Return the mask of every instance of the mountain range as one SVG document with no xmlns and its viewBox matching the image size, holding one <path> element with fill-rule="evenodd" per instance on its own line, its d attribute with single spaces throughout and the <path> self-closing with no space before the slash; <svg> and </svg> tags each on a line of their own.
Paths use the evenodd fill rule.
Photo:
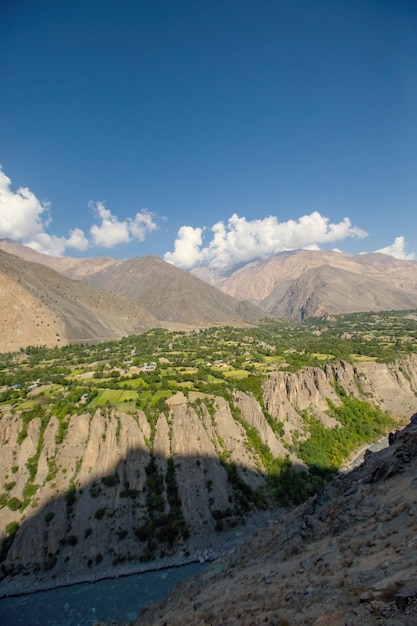
<svg viewBox="0 0 417 626">
<path fill-rule="evenodd" d="M 229 276 L 217 282 L 219 288 L 230 295 L 247 299 L 261 307 L 264 311 L 276 317 L 301 321 L 307 317 L 367 311 L 390 310 L 403 310 L 416 307 L 417 299 L 417 262 L 399 260 L 384 254 L 376 253 L 360 255 L 350 255 L 338 252 L 302 250 L 278 253 L 266 260 L 257 260 L 240 268 Z"/>
<path fill-rule="evenodd" d="M 268 259 L 259 259 L 243 266 L 226 276 L 196 270 L 192 273 L 180 269 L 152 255 L 121 260 L 110 257 L 87 258 L 55 257 L 46 255 L 9 240 L 0 240 L 0 281 L 3 295 L 1 307 L 3 323 L 0 339 L 0 350 L 9 351 L 31 344 L 61 345 L 69 341 L 97 341 L 117 338 L 159 326 L 186 330 L 200 326 L 253 324 L 269 316 L 298 321 L 311 317 L 363 311 L 404 310 L 417 308 L 417 262 L 399 260 L 383 254 L 350 255 L 338 252 L 299 250 L 279 253 Z"/>
<path fill-rule="evenodd" d="M 30 345 L 63 345 L 69 342 L 94 342 L 120 338 L 127 335 L 139 333 L 158 326 L 181 329 L 215 324 L 240 326 L 255 323 L 266 317 L 266 313 L 254 304 L 242 302 L 195 277 L 153 256 L 129 259 L 122 261 L 108 258 L 84 259 L 49 257 L 4 239 L 0 244 L 0 286 L 2 291 L 1 312 L 3 322 L 0 332 L 0 351 L 11 351 Z"/>
</svg>

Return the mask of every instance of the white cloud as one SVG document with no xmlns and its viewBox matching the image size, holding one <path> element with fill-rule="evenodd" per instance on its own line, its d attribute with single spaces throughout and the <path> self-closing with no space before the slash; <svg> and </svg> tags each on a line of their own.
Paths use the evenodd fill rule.
<svg viewBox="0 0 417 626">
<path fill-rule="evenodd" d="M 77 228 L 70 232 L 70 237 L 68 238 L 51 235 L 44 232 L 38 233 L 34 239 L 26 241 L 25 245 L 42 253 L 53 256 L 62 256 L 67 248 L 73 248 L 82 251 L 87 249 L 89 244 L 82 230 Z"/>
<path fill-rule="evenodd" d="M 105 206 L 103 202 L 90 202 L 89 205 L 94 211 L 100 221 L 100 225 L 93 225 L 90 230 L 93 244 L 101 247 L 111 248 L 117 245 L 131 242 L 133 240 L 143 241 L 147 233 L 156 230 L 157 226 L 153 219 L 152 214 L 144 210 L 137 213 L 134 219 L 128 218 L 123 221 L 119 221 Z"/>
<path fill-rule="evenodd" d="M 66 243 L 66 247 L 73 248 L 82 251 L 88 249 L 89 243 L 85 235 L 83 230 L 77 227 L 70 232 L 70 236 Z"/>
<path fill-rule="evenodd" d="M 101 223 L 90 228 L 91 239 L 89 240 L 81 228 L 75 227 L 70 233 L 68 237 L 52 235 L 46 232 L 52 222 L 49 203 L 40 201 L 28 188 L 20 187 L 14 192 L 11 188 L 11 181 L 0 168 L 0 238 L 8 238 L 26 245 L 42 253 L 57 256 L 63 255 L 68 248 L 83 251 L 94 245 L 108 248 L 134 240 L 143 241 L 146 235 L 157 228 L 151 213 L 145 210 L 137 213 L 134 218 L 130 218 L 120 221 L 106 208 L 102 202 L 90 203 Z"/>
<path fill-rule="evenodd" d="M 222 221 L 216 223 L 211 229 L 213 237 L 206 247 L 202 247 L 202 229 L 184 226 L 179 230 L 174 250 L 165 254 L 165 260 L 183 268 L 190 269 L 198 265 L 210 265 L 213 269 L 226 270 L 239 263 L 246 262 L 260 256 L 269 256 L 278 252 L 302 248 L 318 249 L 319 244 L 335 242 L 350 237 L 364 237 L 368 234 L 361 229 L 353 226 L 347 217 L 338 223 L 330 223 L 329 219 L 316 212 L 281 223 L 275 215 L 250 221 L 235 214 L 230 217 L 226 224 Z"/>
<path fill-rule="evenodd" d="M 90 202 L 89 207 L 94 209 L 101 222 L 100 226 L 93 225 L 90 230 L 90 231 L 94 245 L 110 248 L 121 243 L 129 243 L 129 231 L 126 222 L 119 222 L 117 217 L 113 216 L 109 210 L 105 208 L 104 204 L 101 202 Z"/>
<path fill-rule="evenodd" d="M 153 215 L 144 209 L 140 212 L 138 212 L 133 220 L 128 219 L 130 233 L 133 239 L 140 241 L 144 241 L 145 237 L 149 231 L 151 232 L 157 229 L 157 224 L 153 220 Z"/>
<path fill-rule="evenodd" d="M 82 230 L 78 228 L 71 231 L 69 238 L 51 235 L 44 231 L 52 222 L 50 214 L 50 203 L 42 202 L 27 187 L 19 187 L 15 193 L 11 188 L 11 181 L 0 168 L 0 238 L 8 238 L 26 245 L 42 253 L 59 256 L 63 254 L 67 248 L 75 248 L 79 250 L 85 250 L 88 243 Z"/>
<path fill-rule="evenodd" d="M 174 252 L 167 252 L 164 257 L 165 260 L 170 263 L 179 267 L 189 268 L 199 264 L 202 260 L 202 254 L 200 250 L 202 243 L 202 228 L 195 228 L 188 226 L 182 226 L 178 232 L 178 237 L 175 243 Z"/>
<path fill-rule="evenodd" d="M 385 247 L 375 251 L 377 253 L 382 253 L 393 257 L 402 260 L 416 260 L 416 255 L 413 253 L 406 253 L 405 249 L 406 245 L 404 236 L 398 236 L 391 245 Z"/>
<path fill-rule="evenodd" d="M 31 238 L 36 238 L 50 222 L 49 209 L 49 204 L 40 202 L 32 192 L 27 188 L 21 187 L 14 193 L 11 189 L 11 181 L 0 168 L 0 237 L 4 238 L 8 238 L 19 241 L 25 241 Z"/>
</svg>

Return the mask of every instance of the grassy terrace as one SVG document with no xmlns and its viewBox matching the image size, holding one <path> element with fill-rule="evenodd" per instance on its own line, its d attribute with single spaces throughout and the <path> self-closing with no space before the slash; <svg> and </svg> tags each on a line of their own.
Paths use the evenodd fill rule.
<svg viewBox="0 0 417 626">
<path fill-rule="evenodd" d="M 51 409 L 60 404 L 62 409 L 93 409 L 107 404 L 143 408 L 149 403 L 154 404 L 179 390 L 212 391 L 221 386 L 233 387 L 251 376 L 261 376 L 276 369 L 296 370 L 304 366 L 322 367 L 333 360 L 362 361 L 370 360 L 391 361 L 397 357 L 417 350 L 417 311 L 402 312 L 362 313 L 340 316 L 329 319 L 310 319 L 302 325 L 275 320 L 251 329 L 213 328 L 190 332 L 173 332 L 157 329 L 142 335 L 128 337 L 120 341 L 90 346 L 80 344 L 51 349 L 30 346 L 17 353 L 0 355 L 0 408 L 13 406 L 18 411 L 32 410 L 37 406 Z"/>
</svg>

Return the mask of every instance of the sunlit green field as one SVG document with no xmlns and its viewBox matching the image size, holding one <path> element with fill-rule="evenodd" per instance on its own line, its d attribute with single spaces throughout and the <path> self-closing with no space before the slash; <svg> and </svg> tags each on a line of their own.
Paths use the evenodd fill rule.
<svg viewBox="0 0 417 626">
<path fill-rule="evenodd" d="M 268 364 L 278 363 L 282 363 L 284 360 L 284 358 L 280 355 L 276 355 L 272 356 L 268 355 L 265 355 L 263 358 L 264 362 Z"/>
<path fill-rule="evenodd" d="M 238 379 L 247 378 L 249 374 L 249 370 L 238 369 L 235 369 L 224 372 L 225 377 L 229 379 L 231 378 L 236 379 Z"/>
<path fill-rule="evenodd" d="M 376 357 L 368 356 L 366 355 L 352 354 L 350 355 L 353 361 L 358 362 L 369 362 L 376 361 Z"/>
<path fill-rule="evenodd" d="M 318 359 L 316 360 L 323 361 L 330 360 L 334 358 L 332 354 L 320 353 L 312 353 L 311 355 L 312 357 Z"/>
<path fill-rule="evenodd" d="M 137 392 L 129 390 L 120 390 L 106 389 L 98 392 L 97 396 L 91 401 L 90 405 L 93 407 L 98 406 L 102 406 L 108 403 L 117 404 L 132 401 L 136 401 L 138 397 Z"/>
<path fill-rule="evenodd" d="M 26 401 L 21 403 L 19 406 L 19 410 L 27 410 L 31 409 L 35 407 L 37 403 L 33 400 L 26 400 Z"/>
<path fill-rule="evenodd" d="M 143 378 L 139 377 L 140 378 L 135 378 L 128 380 L 120 382 L 120 386 L 125 388 L 136 389 L 139 387 L 144 388 L 148 386 L 148 384 Z"/>
</svg>

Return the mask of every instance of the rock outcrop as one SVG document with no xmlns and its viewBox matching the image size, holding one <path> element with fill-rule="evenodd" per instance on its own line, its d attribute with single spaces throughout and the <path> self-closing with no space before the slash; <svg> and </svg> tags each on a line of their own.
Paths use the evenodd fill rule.
<svg viewBox="0 0 417 626">
<path fill-rule="evenodd" d="M 144 609 L 134 624 L 138 626 L 179 626 L 183 624 L 243 626 L 291 624 L 297 626 L 414 626 L 417 622 L 416 532 L 417 510 L 416 474 L 417 468 L 417 418 L 396 434 L 390 447 L 374 454 L 368 454 L 363 464 L 351 473 L 338 476 L 318 495 L 270 524 L 268 528 L 246 540 L 244 544 L 213 564 L 198 577 L 177 585 L 163 602 Z"/>
</svg>

